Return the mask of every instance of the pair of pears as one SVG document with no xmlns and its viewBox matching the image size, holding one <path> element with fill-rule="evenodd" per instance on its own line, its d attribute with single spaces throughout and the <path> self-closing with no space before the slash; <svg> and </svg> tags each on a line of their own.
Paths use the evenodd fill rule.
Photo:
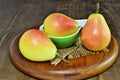
<svg viewBox="0 0 120 80">
<path fill-rule="evenodd" d="M 47 61 L 53 59 L 54 59 L 57 54 L 57 49 L 53 42 L 51 41 L 47 35 L 58 36 L 66 36 L 75 33 L 79 27 L 79 26 L 75 20 L 60 13 L 54 13 L 47 17 L 44 22 L 44 32 L 36 29 L 32 29 L 25 32 L 21 37 L 19 43 L 19 48 L 23 56 L 28 59 L 34 61 Z M 108 46 L 110 42 L 111 38 L 111 33 L 109 28 L 104 18 L 101 14 L 95 13 L 93 14 L 91 14 L 88 19 L 87 22 L 83 28 L 80 33 L 80 37 L 83 45 L 88 49 L 94 51 L 98 51 L 102 50 Z"/>
<path fill-rule="evenodd" d="M 72 34 L 76 32 L 79 26 L 78 25 L 76 21 L 75 21 L 71 18 L 66 16 L 66 15 L 59 13 L 54 13 L 50 15 L 45 19 L 43 25 L 44 23 L 44 31 L 41 31 L 37 29 L 32 29 L 28 30 L 22 34 L 22 35 L 19 41 L 19 48 L 23 56 L 28 59 L 32 61 L 46 61 L 51 60 L 55 58 L 57 54 L 57 49 L 55 45 L 48 36 L 48 35 L 53 36 L 66 36 Z"/>
</svg>

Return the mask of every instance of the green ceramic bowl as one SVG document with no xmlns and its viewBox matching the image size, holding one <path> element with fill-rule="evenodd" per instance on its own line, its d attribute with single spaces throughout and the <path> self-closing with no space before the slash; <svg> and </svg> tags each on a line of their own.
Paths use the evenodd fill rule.
<svg viewBox="0 0 120 80">
<path fill-rule="evenodd" d="M 79 35 L 80 28 L 78 28 L 78 29 L 74 34 L 66 36 L 61 37 L 49 36 L 54 43 L 58 48 L 62 48 L 71 47 L 69 46 L 73 45 L 73 42 L 74 44 Z"/>
<path fill-rule="evenodd" d="M 81 27 L 79 27 L 77 31 L 74 33 L 70 35 L 61 37 L 51 36 L 48 37 L 53 41 L 54 45 L 55 44 L 57 48 L 66 48 L 72 46 L 75 42 L 79 36 L 81 34 L 79 34 Z M 42 30 L 43 30 L 43 25 L 41 25 L 39 29 Z M 79 22 L 78 23 L 81 21 L 77 20 L 75 20 Z"/>
</svg>

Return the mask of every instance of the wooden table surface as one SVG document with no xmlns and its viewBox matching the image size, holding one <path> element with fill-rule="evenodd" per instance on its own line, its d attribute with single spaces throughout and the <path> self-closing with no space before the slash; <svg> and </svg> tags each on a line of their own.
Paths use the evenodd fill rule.
<svg viewBox="0 0 120 80">
<path fill-rule="evenodd" d="M 90 14 L 95 12 L 95 10 L 96 2 L 99 1 L 100 3 L 100 13 L 103 14 L 110 28 L 113 35 L 114 35 L 118 42 L 119 47 L 120 45 L 120 4 L 120 0 L 78 0 L 0 0 L 0 80 L 39 80 L 27 75 L 20 71 L 16 68 L 14 66 L 11 62 L 9 56 L 9 50 L 10 44 L 13 38 L 19 33 L 24 31 L 32 26 L 42 24 L 46 16 L 52 13 L 57 12 L 63 13 L 75 19 L 81 19 L 88 18 L 88 17 Z M 102 73 L 100 74 L 85 80 L 120 80 L 120 55 L 118 55 L 118 57 L 115 63 L 108 69 Z"/>
</svg>

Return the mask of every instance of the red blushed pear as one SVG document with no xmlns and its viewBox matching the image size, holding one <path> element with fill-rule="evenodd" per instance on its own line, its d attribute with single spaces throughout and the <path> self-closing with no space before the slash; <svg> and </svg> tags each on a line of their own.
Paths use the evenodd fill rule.
<svg viewBox="0 0 120 80">
<path fill-rule="evenodd" d="M 111 38 L 111 33 L 109 28 L 103 16 L 104 15 L 102 15 L 98 13 L 99 5 L 100 4 L 97 4 L 98 10 L 97 8 L 97 13 L 91 14 L 88 18 L 88 20 L 86 24 L 83 28 L 81 32 L 81 39 L 82 43 L 84 46 L 85 47 L 90 50 L 95 51 L 99 51 L 104 49 L 109 45 Z"/>
<path fill-rule="evenodd" d="M 77 22 L 73 19 L 63 14 L 59 13 L 52 13 L 54 14 L 50 14 L 49 17 L 48 15 L 44 21 L 43 26 L 44 24 L 44 29 L 45 33 L 46 33 L 50 36 L 65 36 L 70 35 L 74 33 L 78 30 L 78 26 L 79 26 Z"/>
<path fill-rule="evenodd" d="M 55 58 L 57 50 L 56 46 L 55 46 L 45 33 L 36 29 L 31 29 L 29 30 L 22 34 L 22 35 L 19 41 L 19 48 L 23 56 L 28 59 L 34 61 L 47 61 L 52 59 Z"/>
</svg>

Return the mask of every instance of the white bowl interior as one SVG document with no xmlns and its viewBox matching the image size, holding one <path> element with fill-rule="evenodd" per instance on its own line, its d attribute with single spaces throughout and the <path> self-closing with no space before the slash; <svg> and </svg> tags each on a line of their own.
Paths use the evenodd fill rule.
<svg viewBox="0 0 120 80">
<path fill-rule="evenodd" d="M 77 21 L 80 27 L 84 27 L 85 23 L 86 25 L 87 19 L 81 19 L 77 20 L 74 21 Z M 39 28 L 39 30 L 43 31 L 44 28 L 43 23 Z M 53 36 L 48 36 L 51 37 L 55 37 Z M 78 32 L 77 30 L 76 34 Z M 68 36 L 63 36 L 66 37 Z M 78 30 L 80 30 L 79 28 Z M 59 38 L 58 36 L 57 38 Z M 60 38 L 62 38 L 61 36 Z M 74 34 L 73 33 L 73 35 L 74 35 Z M 71 36 L 71 35 L 70 34 L 70 36 Z"/>
</svg>

